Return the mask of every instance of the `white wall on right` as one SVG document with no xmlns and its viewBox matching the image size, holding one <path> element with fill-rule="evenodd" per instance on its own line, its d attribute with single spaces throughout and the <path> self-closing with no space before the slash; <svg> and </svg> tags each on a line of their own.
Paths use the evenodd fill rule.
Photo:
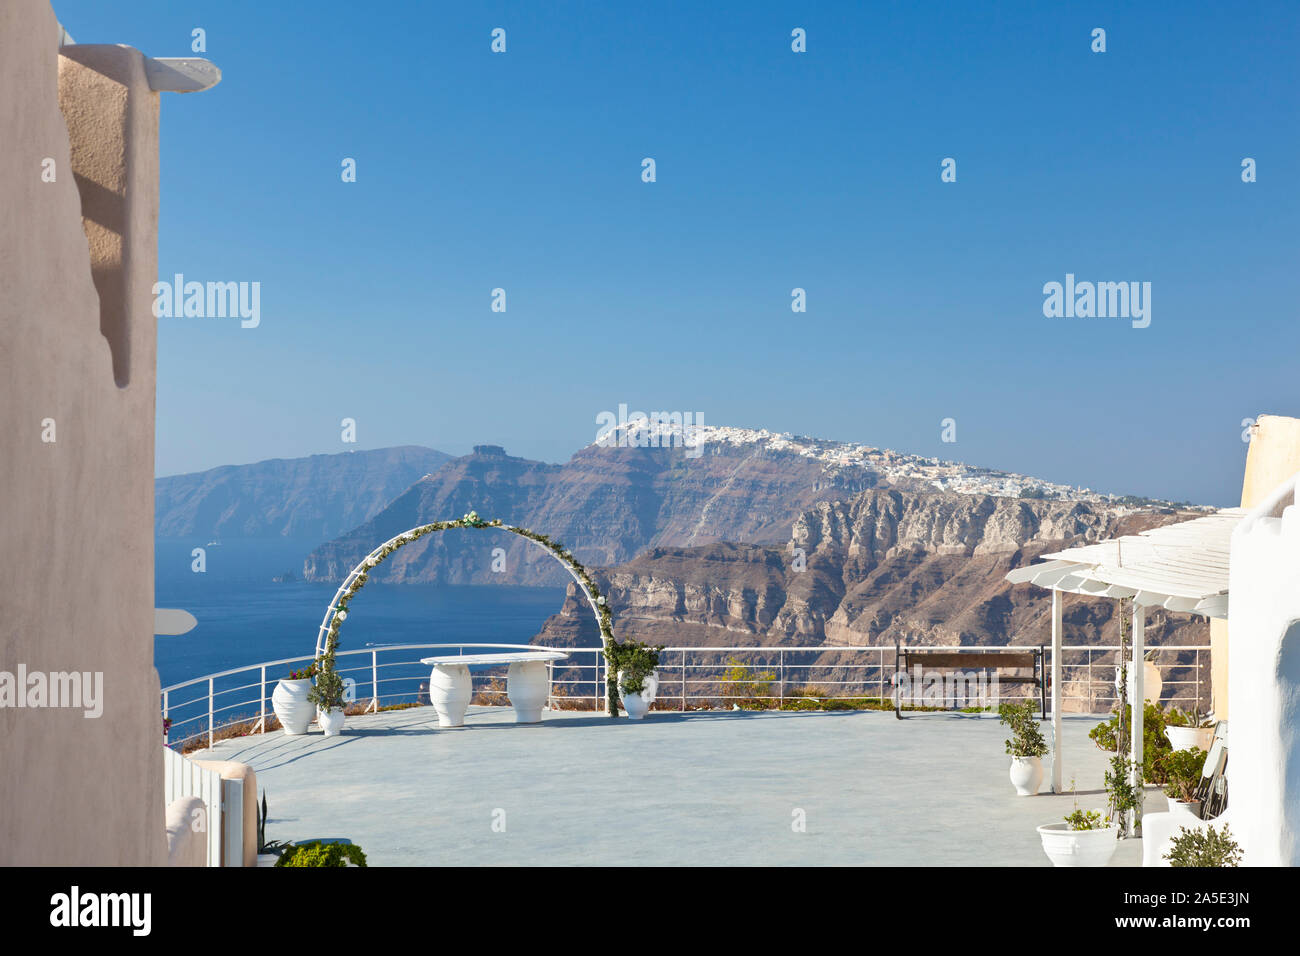
<svg viewBox="0 0 1300 956">
<path fill-rule="evenodd" d="M 1299 473 L 1281 484 L 1239 524 L 1232 537 L 1230 565 L 1229 658 L 1229 698 L 1234 702 L 1229 728 L 1228 798 L 1236 836 L 1242 846 L 1246 866 L 1300 866 L 1300 507 L 1295 503 Z"/>
</svg>

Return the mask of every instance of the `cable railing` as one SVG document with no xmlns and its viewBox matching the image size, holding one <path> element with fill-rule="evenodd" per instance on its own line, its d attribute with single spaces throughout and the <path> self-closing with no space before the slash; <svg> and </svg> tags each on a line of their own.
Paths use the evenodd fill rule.
<svg viewBox="0 0 1300 956">
<path fill-rule="evenodd" d="M 669 647 L 661 650 L 655 710 L 787 708 L 836 702 L 866 706 L 892 706 L 895 669 L 894 646 L 817 645 L 794 647 Z M 209 748 L 226 729 L 263 734 L 274 718 L 270 695 L 292 667 L 315 659 L 309 654 L 230 669 L 168 686 L 160 691 L 167 745 L 187 746 L 206 737 Z M 428 704 L 429 667 L 419 663 L 420 658 L 485 649 L 539 649 L 534 645 L 465 642 L 381 645 L 335 652 L 350 705 L 366 713 L 394 707 Z M 1086 714 L 1108 714 L 1118 699 L 1116 680 L 1117 646 L 1066 645 L 1062 647 L 1062 711 Z M 1161 675 L 1160 704 L 1203 713 L 1209 709 L 1210 648 L 1206 645 L 1149 646 L 1146 656 Z M 600 648 L 568 648 L 569 659 L 552 663 L 549 709 L 604 711 L 607 668 Z M 471 668 L 476 700 L 504 704 L 504 667 Z M 968 651 L 975 671 L 980 653 L 1006 651 L 1006 647 L 959 648 L 933 645 L 910 645 L 907 650 Z M 1035 695 L 1020 685 L 1008 685 L 1000 691 L 1003 696 Z M 954 689 L 953 707 L 982 702 L 958 697 Z M 1050 647 L 1044 671 L 1051 673 Z"/>
</svg>

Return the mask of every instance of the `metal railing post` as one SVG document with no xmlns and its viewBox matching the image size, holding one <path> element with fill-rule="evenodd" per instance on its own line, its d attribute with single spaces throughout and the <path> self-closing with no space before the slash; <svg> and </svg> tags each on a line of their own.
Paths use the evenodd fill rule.
<svg viewBox="0 0 1300 956">
<path fill-rule="evenodd" d="M 1087 681 L 1090 711 L 1095 712 L 1096 708 L 1096 692 L 1093 683 L 1093 674 L 1092 670 L 1093 658 L 1092 649 L 1087 650 Z"/>
<path fill-rule="evenodd" d="M 1201 655 L 1199 647 L 1195 653 L 1196 689 L 1196 696 L 1194 708 L 1196 714 L 1199 716 L 1201 712 L 1200 704 L 1201 684 Z"/>
<path fill-rule="evenodd" d="M 208 733 L 209 740 L 207 748 L 211 749 L 214 743 L 214 678 L 209 678 L 208 683 L 208 722 L 209 726 Z"/>
<path fill-rule="evenodd" d="M 258 724 L 259 733 L 265 733 L 266 729 L 265 724 L 266 677 L 266 666 L 262 665 L 260 671 L 259 721 Z"/>
<path fill-rule="evenodd" d="M 163 691 L 163 699 L 162 706 L 164 726 L 164 744 L 169 745 L 169 730 L 167 725 L 167 721 L 169 717 L 169 691 Z"/>
<path fill-rule="evenodd" d="M 686 675 L 687 651 L 681 650 L 681 676 L 680 699 L 680 711 L 685 713 L 686 695 Z"/>
<path fill-rule="evenodd" d="M 372 705 L 372 712 L 379 713 L 379 696 L 377 672 L 377 650 L 372 650 L 372 694 L 373 698 Z"/>
<path fill-rule="evenodd" d="M 779 650 L 779 683 L 778 687 L 779 695 L 779 708 L 783 706 L 785 694 L 784 657 L 784 650 Z"/>
</svg>

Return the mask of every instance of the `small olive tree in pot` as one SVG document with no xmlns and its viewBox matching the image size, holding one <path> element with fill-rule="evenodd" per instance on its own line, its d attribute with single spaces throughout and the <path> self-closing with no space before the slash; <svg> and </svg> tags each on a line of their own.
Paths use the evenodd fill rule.
<svg viewBox="0 0 1300 956">
<path fill-rule="evenodd" d="M 644 717 L 657 694 L 658 682 L 657 668 L 663 648 L 632 640 L 610 643 L 605 652 L 611 667 L 616 673 L 619 698 L 629 718 L 636 720 Z"/>
<path fill-rule="evenodd" d="M 1021 704 L 1004 703 L 999 706 L 998 711 L 1000 722 L 1009 727 L 1013 737 L 1005 741 L 1006 754 L 1011 755 L 1010 779 L 1018 795 L 1036 795 L 1044 775 L 1041 758 L 1046 755 L 1048 748 L 1037 721 L 1033 701 L 1027 701 Z"/>
<path fill-rule="evenodd" d="M 1206 754 L 1198 748 L 1193 748 L 1169 752 L 1160 757 L 1160 764 L 1164 779 L 1164 792 L 1170 801 L 1169 809 L 1174 815 L 1200 818 L 1200 801 L 1196 799 L 1196 790 L 1201 780 Z"/>
</svg>

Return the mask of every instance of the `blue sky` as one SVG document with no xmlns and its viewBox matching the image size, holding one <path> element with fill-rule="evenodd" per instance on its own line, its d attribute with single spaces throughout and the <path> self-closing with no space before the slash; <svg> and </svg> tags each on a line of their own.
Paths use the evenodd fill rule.
<svg viewBox="0 0 1300 956">
<path fill-rule="evenodd" d="M 707 423 L 762 427 L 930 454 L 1111 491 L 1235 505 L 1245 456 L 1240 420 L 1262 413 L 1300 415 L 1298 270 L 1296 4 L 1152 4 L 935 3 L 376 4 L 59 0 L 55 12 L 78 42 L 125 42 L 155 56 L 188 56 L 195 26 L 225 79 L 207 93 L 163 97 L 159 276 L 261 283 L 261 325 L 243 330 L 236 319 L 160 318 L 157 469 L 161 475 L 265 458 L 342 451 L 340 419 L 355 418 L 359 448 L 418 442 L 458 454 L 490 441 L 522 456 L 559 461 L 595 437 L 597 413 L 618 408 L 699 411 Z M 1153 322 L 1043 317 L 1043 284 L 1069 274 L 1091 281 L 1150 281 Z M 807 289 L 808 312 L 791 313 L 792 288 Z M 357 183 L 340 181 L 342 158 L 357 159 Z M 939 181 L 944 157 L 957 159 L 957 183 Z M 806 29 L 808 53 L 790 51 L 792 28 Z M 943 418 L 957 419 L 957 443 L 940 442 Z M 1257 160 L 1258 182 L 1241 182 L 1242 158 Z M 508 31 L 505 54 L 489 51 L 494 27 Z M 641 182 L 642 158 L 656 159 L 657 183 Z M 1105 54 L 1090 51 L 1092 28 L 1107 30 Z M 506 289 L 507 312 L 489 310 L 495 287 Z"/>
</svg>

